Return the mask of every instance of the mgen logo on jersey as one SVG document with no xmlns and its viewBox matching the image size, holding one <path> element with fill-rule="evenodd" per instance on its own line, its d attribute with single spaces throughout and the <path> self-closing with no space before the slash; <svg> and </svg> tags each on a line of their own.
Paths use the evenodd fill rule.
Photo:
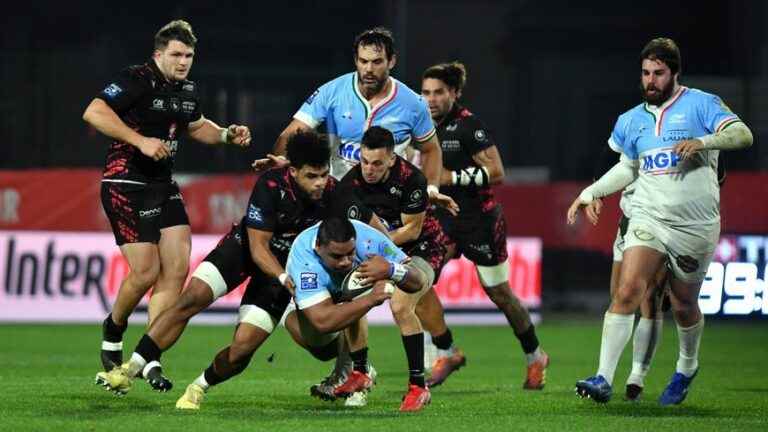
<svg viewBox="0 0 768 432">
<path fill-rule="evenodd" d="M 339 145 L 338 149 L 338 153 L 341 158 L 349 160 L 358 161 L 360 160 L 360 153 L 361 151 L 360 144 L 355 142 L 347 142 Z"/>
<path fill-rule="evenodd" d="M 659 175 L 679 172 L 680 163 L 682 159 L 680 155 L 674 152 L 672 148 L 662 148 L 650 151 L 640 157 L 641 171 L 653 175 Z"/>
</svg>

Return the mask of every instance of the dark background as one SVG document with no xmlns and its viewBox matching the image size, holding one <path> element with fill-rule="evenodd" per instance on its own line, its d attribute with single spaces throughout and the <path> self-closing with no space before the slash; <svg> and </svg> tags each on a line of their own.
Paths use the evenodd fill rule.
<svg viewBox="0 0 768 432">
<path fill-rule="evenodd" d="M 728 154 L 728 169 L 755 170 L 768 168 L 768 151 L 759 144 L 765 134 L 768 56 L 765 2 L 757 1 L 714 2 L 654 0 L 639 2 L 594 1 L 577 3 L 569 1 L 402 1 L 336 2 L 187 2 L 181 7 L 160 2 L 60 3 L 34 2 L 4 10 L 1 26 L 0 75 L 0 168 L 65 167 L 101 167 L 107 141 L 80 120 L 84 108 L 121 68 L 148 60 L 155 31 L 174 18 L 189 20 L 199 38 L 195 62 L 190 77 L 202 86 L 204 115 L 222 124 L 240 122 L 250 125 L 255 141 L 245 157 L 238 149 L 210 148 L 194 143 L 182 146 L 176 168 L 185 172 L 243 172 L 252 160 L 266 153 L 304 99 L 320 84 L 353 69 L 351 45 L 357 32 L 382 24 L 394 30 L 400 59 L 392 74 L 418 91 L 422 69 L 440 61 L 464 61 L 469 73 L 464 102 L 487 123 L 496 136 L 511 181 L 590 179 L 598 169 L 615 118 L 639 102 L 639 51 L 652 37 L 667 36 L 677 40 L 683 55 L 682 83 L 718 94 L 750 125 L 757 139 L 750 150 Z"/>
</svg>

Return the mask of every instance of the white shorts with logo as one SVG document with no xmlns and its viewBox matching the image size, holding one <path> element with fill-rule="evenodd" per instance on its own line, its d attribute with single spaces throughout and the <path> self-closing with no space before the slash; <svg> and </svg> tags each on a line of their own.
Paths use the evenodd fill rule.
<svg viewBox="0 0 768 432">
<path fill-rule="evenodd" d="M 704 280 L 715 250 L 720 233 L 720 223 L 685 226 L 669 226 L 645 215 L 632 214 L 624 241 L 623 250 L 625 251 L 635 246 L 644 246 L 649 247 L 667 255 L 673 274 L 677 279 L 689 283 L 700 282 Z M 678 257 L 687 257 L 695 260 L 698 264 L 695 270 L 689 273 L 684 271 L 677 262 Z"/>
</svg>

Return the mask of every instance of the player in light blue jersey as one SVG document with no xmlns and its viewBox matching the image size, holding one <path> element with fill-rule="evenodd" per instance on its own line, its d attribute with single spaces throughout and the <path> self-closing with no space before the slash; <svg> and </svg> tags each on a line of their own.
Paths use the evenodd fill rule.
<svg viewBox="0 0 768 432">
<path fill-rule="evenodd" d="M 339 331 L 351 325 L 361 318 L 369 309 L 390 297 L 393 291 L 384 289 L 385 283 L 390 280 L 406 293 L 416 293 L 430 288 L 426 274 L 429 270 L 429 264 L 419 257 L 408 258 L 386 235 L 367 225 L 353 220 L 330 218 L 301 232 L 294 242 L 288 257 L 286 269 L 295 286 L 296 315 L 300 323 L 307 323 L 321 333 Z M 423 338 L 419 334 L 414 336 L 402 335 L 410 372 L 408 390 L 400 407 L 400 411 L 420 411 L 430 400 L 430 393 L 424 384 L 423 367 Z M 349 303 L 336 304 L 341 294 L 341 283 L 345 276 L 354 269 L 359 272 L 362 279 L 375 282 L 372 294 Z M 354 374 L 359 374 L 359 387 L 347 389 L 337 396 L 346 396 L 370 389 L 373 383 L 365 375 L 367 371 L 366 361 L 367 349 L 351 353 L 355 364 Z M 393 296 L 389 303 L 393 311 L 405 306 Z M 406 332 L 400 322 L 401 332 Z"/>
<path fill-rule="evenodd" d="M 699 370 L 698 354 L 704 322 L 698 303 L 699 291 L 710 263 L 720 233 L 719 194 L 717 163 L 719 151 L 742 149 L 752 145 L 752 134 L 745 124 L 715 95 L 682 86 L 678 82 L 681 61 L 678 47 L 671 39 L 657 38 L 648 43 L 641 53 L 641 80 L 644 102 L 620 116 L 608 141 L 610 147 L 620 153 L 620 162 L 584 191 L 568 212 L 569 223 L 573 223 L 579 207 L 590 204 L 593 200 L 621 190 L 635 180 L 635 192 L 631 201 L 631 218 L 624 238 L 625 246 L 619 283 L 604 321 L 599 367 L 596 375 L 577 382 L 577 394 L 607 403 L 612 393 L 611 385 L 619 358 L 632 333 L 635 312 L 647 291 L 654 283 L 654 276 L 665 264 L 670 270 L 671 304 L 678 331 L 679 355 L 675 372 L 659 400 L 662 405 L 680 404 L 686 397 L 691 383 Z"/>
<path fill-rule="evenodd" d="M 321 86 L 306 100 L 277 140 L 272 155 L 254 162 L 254 168 L 260 170 L 270 166 L 280 166 L 289 163 L 284 157 L 288 138 L 299 130 L 313 129 L 325 124 L 331 143 L 331 175 L 340 180 L 360 159 L 360 145 L 364 132 L 371 126 L 381 126 L 391 131 L 396 139 L 396 153 L 404 156 L 409 146 L 420 151 L 421 164 L 428 183 L 427 189 L 430 201 L 445 208 L 454 215 L 460 210 L 453 199 L 439 192 L 439 183 L 443 164 L 441 149 L 427 105 L 421 97 L 401 82 L 389 75 L 397 60 L 393 35 L 388 29 L 379 27 L 359 33 L 353 44 L 353 56 L 356 72 L 345 74 Z M 351 364 L 343 351 L 339 356 L 333 372 L 320 383 L 312 387 L 311 394 L 332 396 L 334 387 L 343 383 Z M 353 350 L 368 343 L 363 339 L 350 342 Z M 367 331 L 359 331 L 363 336 Z"/>
<path fill-rule="evenodd" d="M 331 175 L 340 180 L 360 160 L 360 145 L 364 133 L 371 125 L 383 126 L 395 135 L 397 153 L 404 157 L 409 145 L 420 151 L 422 168 L 430 186 L 429 193 L 432 201 L 455 212 L 459 209 L 455 202 L 445 195 L 439 194 L 439 183 L 442 166 L 442 153 L 427 105 L 421 96 L 389 75 L 397 60 L 392 33 L 384 28 L 378 27 L 363 32 L 357 36 L 353 45 L 353 55 L 356 71 L 341 76 L 319 87 L 304 103 L 278 138 L 272 155 L 254 162 L 256 170 L 273 165 L 281 165 L 287 163 L 281 156 L 285 154 L 285 145 L 289 137 L 299 129 L 313 129 L 325 123 L 332 147 Z"/>
</svg>

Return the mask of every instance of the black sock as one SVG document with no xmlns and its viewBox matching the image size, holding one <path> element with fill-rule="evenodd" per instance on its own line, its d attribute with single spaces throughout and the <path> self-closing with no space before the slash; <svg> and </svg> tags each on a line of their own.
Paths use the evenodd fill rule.
<svg viewBox="0 0 768 432">
<path fill-rule="evenodd" d="M 211 364 L 204 372 L 204 377 L 207 383 L 211 386 L 217 385 L 225 380 L 223 378 L 215 372 L 213 364 Z"/>
<path fill-rule="evenodd" d="M 117 343 L 122 342 L 122 337 L 127 328 L 127 325 L 121 326 L 116 325 L 112 318 L 112 314 L 110 313 L 103 322 L 103 340 L 108 342 Z"/>
<path fill-rule="evenodd" d="M 140 340 L 135 350 L 135 352 L 143 357 L 146 361 L 148 363 L 152 361 L 159 361 L 162 352 L 161 350 L 148 334 L 144 334 Z"/>
<path fill-rule="evenodd" d="M 368 371 L 367 363 L 368 364 L 367 358 L 368 348 L 366 347 L 362 349 L 354 352 L 350 352 L 350 356 L 353 361 L 354 365 L 354 370 L 366 374 Z"/>
<path fill-rule="evenodd" d="M 421 332 L 416 334 L 407 336 L 402 336 L 403 343 L 406 353 L 409 369 L 409 383 L 421 387 L 425 387 L 424 368 L 424 336 Z"/>
<path fill-rule="evenodd" d="M 446 332 L 438 336 L 432 336 L 432 341 L 435 346 L 441 350 L 446 350 L 450 349 L 453 344 L 453 340 L 451 331 L 447 328 Z"/>
<path fill-rule="evenodd" d="M 535 328 L 532 323 L 529 328 L 524 332 L 519 334 L 515 332 L 515 335 L 519 340 L 524 353 L 529 354 L 535 351 L 539 346 L 539 342 L 535 333 Z"/>
</svg>

